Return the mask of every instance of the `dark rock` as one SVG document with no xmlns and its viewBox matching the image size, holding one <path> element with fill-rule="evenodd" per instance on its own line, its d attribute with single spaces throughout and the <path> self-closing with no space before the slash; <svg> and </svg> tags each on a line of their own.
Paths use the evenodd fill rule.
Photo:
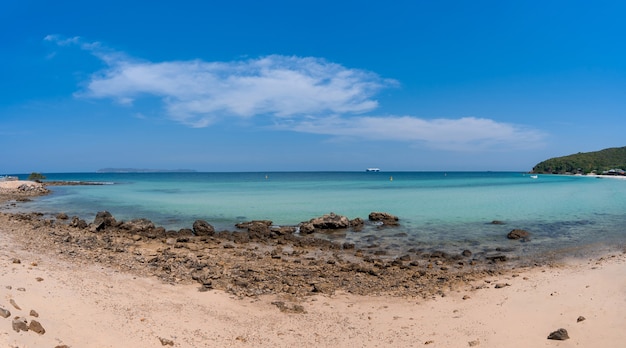
<svg viewBox="0 0 626 348">
<path fill-rule="evenodd" d="M 187 228 L 183 228 L 174 234 L 174 237 L 178 239 L 178 238 L 185 237 L 190 237 L 194 235 L 194 233 L 192 229 Z"/>
<path fill-rule="evenodd" d="M 323 230 L 327 230 L 344 229 L 350 227 L 350 222 L 348 218 L 344 216 L 336 214 L 332 212 L 330 214 L 326 214 L 320 217 L 314 218 L 309 221 L 312 224 L 314 228 Z"/>
<path fill-rule="evenodd" d="M 553 340 L 565 340 L 570 338 L 566 330 L 562 328 L 561 328 L 557 330 L 549 334 L 550 335 L 546 338 Z"/>
<path fill-rule="evenodd" d="M 234 225 L 238 228 L 243 228 L 247 229 L 250 238 L 252 239 L 265 240 L 271 237 L 271 233 L 270 228 L 273 222 L 269 220 L 256 220 L 252 221 L 240 223 Z"/>
<path fill-rule="evenodd" d="M 277 235 L 281 236 L 293 234 L 296 230 L 296 226 L 272 226 L 270 229 L 271 232 Z"/>
<path fill-rule="evenodd" d="M 40 335 L 42 335 L 46 332 L 42 325 L 36 320 L 32 320 L 28 326 L 28 329 L 31 331 L 35 332 Z"/>
<path fill-rule="evenodd" d="M 195 235 L 200 236 L 211 236 L 215 234 L 215 230 L 214 227 L 207 222 L 203 220 L 196 220 L 193 224 L 193 231 Z"/>
<path fill-rule="evenodd" d="M 35 310 L 31 310 L 29 314 L 31 316 L 35 317 L 39 317 L 38 311 L 37 313 Z"/>
<path fill-rule="evenodd" d="M 460 254 L 465 257 L 469 257 L 472 256 L 472 252 L 469 250 L 462 250 L 464 251 Z"/>
<path fill-rule="evenodd" d="M 0 308 L 0 316 L 4 318 L 9 318 L 7 317 L 11 316 L 11 312 L 8 310 L 1 307 Z"/>
<path fill-rule="evenodd" d="M 382 212 L 371 212 L 367 218 L 371 221 L 379 221 L 383 223 L 385 225 L 398 225 L 398 217 L 388 213 Z"/>
<path fill-rule="evenodd" d="M 85 229 L 88 225 L 85 220 L 80 219 L 76 216 L 73 216 L 71 220 L 69 225 L 72 227 L 78 228 L 81 229 Z"/>
<path fill-rule="evenodd" d="M 130 221 L 122 223 L 120 226 L 120 228 L 127 230 L 132 233 L 144 233 L 149 231 L 155 228 L 154 222 L 144 218 L 139 219 L 134 219 Z"/>
<path fill-rule="evenodd" d="M 581 322 L 587 319 L 583 316 L 579 316 L 577 319 L 577 322 Z"/>
<path fill-rule="evenodd" d="M 300 234 L 310 234 L 315 232 L 315 228 L 312 223 L 306 222 L 304 222 L 299 225 L 299 230 Z"/>
<path fill-rule="evenodd" d="M 493 220 L 491 223 L 491 224 L 496 225 L 504 225 L 505 223 L 503 221 L 499 220 Z"/>
<path fill-rule="evenodd" d="M 504 262 L 508 259 L 506 255 L 494 255 L 490 256 L 486 256 L 485 259 L 486 259 L 493 262 Z"/>
<path fill-rule="evenodd" d="M 446 259 L 449 258 L 449 255 L 446 253 L 442 251 L 434 251 L 430 254 L 430 258 L 442 258 Z"/>
<path fill-rule="evenodd" d="M 356 218 L 350 221 L 350 226 L 354 232 L 359 232 L 363 229 L 364 225 L 364 221 L 360 218 Z"/>
<path fill-rule="evenodd" d="M 159 337 L 159 339 L 163 347 L 164 346 L 168 345 L 170 346 L 174 346 L 174 341 L 171 340 L 166 338 Z"/>
<path fill-rule="evenodd" d="M 93 229 L 96 231 L 100 231 L 105 228 L 117 225 L 117 222 L 110 212 L 106 211 L 102 211 L 97 213 L 93 223 Z"/>
<path fill-rule="evenodd" d="M 61 213 L 57 214 L 56 218 L 60 220 L 67 220 L 69 218 L 67 214 L 65 213 Z"/>
<path fill-rule="evenodd" d="M 520 229 L 514 229 L 507 234 L 507 239 L 520 240 L 526 242 L 526 241 L 530 241 L 530 234 L 528 231 Z"/>
</svg>

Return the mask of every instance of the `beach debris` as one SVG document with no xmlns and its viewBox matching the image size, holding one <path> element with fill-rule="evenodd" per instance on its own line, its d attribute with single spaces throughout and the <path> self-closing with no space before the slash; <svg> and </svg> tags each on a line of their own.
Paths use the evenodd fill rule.
<svg viewBox="0 0 626 348">
<path fill-rule="evenodd" d="M 462 297 L 463 300 L 467 300 L 471 298 L 469 295 L 465 295 Z"/>
<path fill-rule="evenodd" d="M 503 288 L 511 285 L 507 283 L 497 283 L 494 288 L 497 289 Z"/>
<path fill-rule="evenodd" d="M 36 277 L 36 279 L 35 277 L 36 281 L 40 282 L 44 280 L 42 277 Z"/>
<path fill-rule="evenodd" d="M 579 316 L 577 319 L 577 322 L 581 322 L 587 319 L 583 316 Z"/>
<path fill-rule="evenodd" d="M 196 220 L 193 224 L 193 231 L 195 235 L 200 236 L 211 236 L 215 234 L 215 230 L 214 227 L 207 222 L 203 220 Z"/>
<path fill-rule="evenodd" d="M 480 342 L 477 338 L 477 340 L 469 341 L 468 344 L 470 347 L 478 346 L 480 343 Z"/>
<path fill-rule="evenodd" d="M 558 329 L 558 330 L 551 332 L 547 338 L 547 339 L 556 340 L 565 340 L 570 338 L 566 329 L 562 328 Z"/>
<path fill-rule="evenodd" d="M 427 345 L 435 343 L 434 342 L 434 340 L 429 340 L 425 342 L 424 341 L 424 345 Z"/>
<path fill-rule="evenodd" d="M 42 335 L 46 332 L 42 325 L 36 320 L 31 320 L 31 321 L 28 326 L 28 329 L 40 335 Z"/>
<path fill-rule="evenodd" d="M 507 236 L 508 239 L 519 240 L 523 242 L 531 241 L 530 240 L 530 234 L 528 231 L 521 229 L 514 229 L 508 233 Z"/>
<path fill-rule="evenodd" d="M 71 348 L 67 345 L 63 344 L 64 345 L 58 345 L 53 348 Z"/>
<path fill-rule="evenodd" d="M 11 312 L 8 310 L 4 308 L 0 307 L 0 316 L 4 318 L 9 318 L 7 317 L 11 316 Z"/>
<path fill-rule="evenodd" d="M 160 337 L 158 337 L 163 347 L 164 346 L 168 345 L 170 346 L 174 346 L 174 341 L 166 338 Z"/>
<path fill-rule="evenodd" d="M 20 287 L 15 290 L 19 291 L 24 292 L 27 290 L 23 287 Z"/>
<path fill-rule="evenodd" d="M 28 331 L 28 323 L 26 319 L 18 316 L 14 318 L 12 322 L 12 329 L 19 333 L 21 331 Z"/>
<path fill-rule="evenodd" d="M 10 299 L 9 301 L 10 303 L 15 309 L 20 310 L 21 310 L 20 306 L 16 303 L 14 299 Z"/>
<path fill-rule="evenodd" d="M 12 261 L 13 264 L 21 264 L 21 260 L 18 258 L 13 258 Z"/>
<path fill-rule="evenodd" d="M 29 315 L 33 317 L 39 317 L 38 311 L 37 313 L 35 310 L 30 310 L 30 311 Z"/>
</svg>

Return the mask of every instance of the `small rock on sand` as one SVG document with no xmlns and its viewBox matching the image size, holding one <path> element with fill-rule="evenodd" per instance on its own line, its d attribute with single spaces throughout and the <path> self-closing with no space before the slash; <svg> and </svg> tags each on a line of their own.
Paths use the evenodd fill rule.
<svg viewBox="0 0 626 348">
<path fill-rule="evenodd" d="M 29 325 L 28 328 L 29 330 L 34 332 L 40 335 L 42 335 L 46 332 L 42 325 L 36 320 L 32 320 Z"/>
<path fill-rule="evenodd" d="M 165 338 L 159 337 L 159 339 L 162 345 L 164 346 L 168 345 L 170 346 L 174 346 L 174 342 L 172 340 Z"/>
<path fill-rule="evenodd" d="M 577 319 L 577 322 L 581 322 L 587 319 L 583 316 L 579 316 Z"/>
<path fill-rule="evenodd" d="M 7 317 L 11 316 L 11 312 L 8 310 L 0 307 L 0 316 L 2 316 L 4 318 L 9 318 Z"/>
<path fill-rule="evenodd" d="M 12 329 L 19 333 L 21 331 L 28 331 L 27 319 L 19 317 L 15 317 L 12 322 Z"/>
<path fill-rule="evenodd" d="M 557 330 L 549 334 L 550 335 L 546 338 L 553 340 L 564 340 L 569 339 L 569 336 L 566 330 L 562 328 L 561 328 Z"/>
<path fill-rule="evenodd" d="M 17 304 L 14 300 L 15 299 L 10 299 L 9 301 L 10 303 L 15 309 L 20 310 L 21 310 L 20 306 L 18 305 Z"/>
<path fill-rule="evenodd" d="M 29 315 L 33 317 L 39 317 L 38 311 L 37 313 L 35 310 L 30 310 L 30 311 Z"/>
</svg>

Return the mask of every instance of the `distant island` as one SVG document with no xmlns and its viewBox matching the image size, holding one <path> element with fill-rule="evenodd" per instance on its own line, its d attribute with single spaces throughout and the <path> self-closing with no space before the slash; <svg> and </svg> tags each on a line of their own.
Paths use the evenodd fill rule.
<svg viewBox="0 0 626 348">
<path fill-rule="evenodd" d="M 95 171 L 98 173 L 166 173 L 189 172 L 196 172 L 196 170 L 186 169 L 175 169 L 171 170 L 161 169 L 149 169 L 127 168 L 105 168 Z"/>
<path fill-rule="evenodd" d="M 626 168 L 626 147 L 609 148 L 594 152 L 580 153 L 559 157 L 552 158 L 539 163 L 532 169 L 531 173 L 542 174 L 540 173 L 557 174 L 588 174 L 590 173 L 616 175 L 623 175 Z"/>
</svg>

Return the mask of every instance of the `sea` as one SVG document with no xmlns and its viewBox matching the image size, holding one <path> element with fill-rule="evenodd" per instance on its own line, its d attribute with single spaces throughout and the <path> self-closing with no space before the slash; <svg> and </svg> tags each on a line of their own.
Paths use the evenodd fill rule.
<svg viewBox="0 0 626 348">
<path fill-rule="evenodd" d="M 2 207 L 2 211 L 23 212 L 37 211 L 52 216 L 62 212 L 91 222 L 98 211 L 110 211 L 117 220 L 146 218 L 167 229 L 190 228 L 196 219 L 206 220 L 217 229 L 235 231 L 235 223 L 253 220 L 270 220 L 277 226 L 294 225 L 331 212 L 353 219 L 359 217 L 367 221 L 370 212 L 385 212 L 398 216 L 400 225 L 392 228 L 368 222 L 362 231 L 341 230 L 318 236 L 341 242 L 354 243 L 358 249 L 385 249 L 390 256 L 403 254 L 409 250 L 438 250 L 455 254 L 467 249 L 475 253 L 503 251 L 518 257 L 544 257 L 548 255 L 584 256 L 586 252 L 600 248 L 623 247 L 626 243 L 626 180 L 567 175 L 532 175 L 518 172 L 236 172 L 232 173 L 176 172 L 136 173 L 59 173 L 45 174 L 49 181 L 79 181 L 94 182 L 102 185 L 50 186 L 53 194 Z M 524 229 L 531 233 L 531 241 L 510 240 L 505 237 L 512 229 Z M 29 175 L 17 175 L 23 180 Z"/>
</svg>

